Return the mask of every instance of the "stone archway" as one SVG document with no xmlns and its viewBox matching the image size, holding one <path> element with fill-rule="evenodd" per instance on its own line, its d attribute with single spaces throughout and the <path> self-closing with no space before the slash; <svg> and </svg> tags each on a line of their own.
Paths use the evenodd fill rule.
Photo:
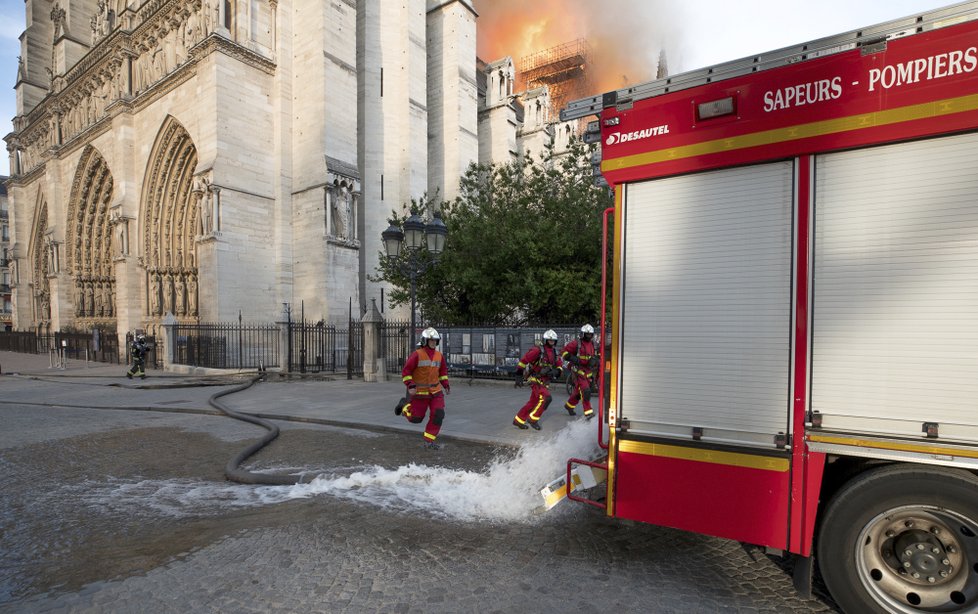
<svg viewBox="0 0 978 614">
<path fill-rule="evenodd" d="M 35 214 L 29 247 L 31 274 L 31 304 L 32 318 L 34 325 L 40 325 L 49 324 L 51 320 L 51 299 L 49 277 L 51 270 L 51 246 L 48 236 L 48 207 L 45 199 L 39 194 L 35 208 Z"/>
<path fill-rule="evenodd" d="M 196 238 L 201 232 L 200 207 L 201 189 L 194 186 L 194 174 L 197 164 L 196 148 L 186 129 L 174 118 L 168 116 L 159 132 L 148 163 L 142 194 L 141 219 L 143 258 L 146 270 L 146 315 L 155 322 L 168 312 L 180 319 L 196 319 L 198 315 L 198 273 Z"/>
<path fill-rule="evenodd" d="M 68 270 L 72 276 L 73 286 L 74 315 L 76 323 L 92 326 L 110 326 L 115 323 L 116 309 L 116 294 L 112 247 L 112 224 L 109 211 L 113 193 L 113 178 L 106 162 L 96 149 L 90 146 L 84 151 L 79 162 L 72 187 L 67 219 L 66 240 Z"/>
</svg>

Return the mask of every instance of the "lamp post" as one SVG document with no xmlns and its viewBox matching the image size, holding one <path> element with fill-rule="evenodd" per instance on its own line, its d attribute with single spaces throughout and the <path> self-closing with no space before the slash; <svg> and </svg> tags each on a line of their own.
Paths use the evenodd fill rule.
<svg viewBox="0 0 978 614">
<path fill-rule="evenodd" d="M 408 277 L 410 281 L 411 315 L 411 348 L 416 346 L 416 282 L 418 277 L 438 262 L 438 258 L 443 251 L 448 232 L 446 226 L 437 214 L 433 218 L 427 225 L 418 214 L 413 214 L 403 222 L 403 229 L 393 224 L 382 233 L 386 255 L 389 260 L 396 263 L 400 272 Z M 424 249 L 434 257 L 429 260 L 419 258 Z M 402 246 L 405 251 L 404 258 L 401 258 Z"/>
</svg>

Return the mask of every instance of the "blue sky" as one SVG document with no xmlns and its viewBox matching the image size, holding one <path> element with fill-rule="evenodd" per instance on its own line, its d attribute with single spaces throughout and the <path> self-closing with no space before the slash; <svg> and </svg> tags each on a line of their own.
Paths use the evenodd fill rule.
<svg viewBox="0 0 978 614">
<path fill-rule="evenodd" d="M 858 28 L 951 4 L 943 0 L 749 0 L 740 3 L 727 0 L 662 0 L 652 3 L 607 0 L 603 10 L 612 10 L 616 4 L 635 9 L 633 19 L 655 19 L 654 13 L 643 15 L 642 7 L 655 5 L 659 11 L 667 6 L 678 26 L 671 35 L 666 47 L 675 50 L 668 59 L 670 72 L 682 72 L 759 53 Z M 18 38 L 24 28 L 24 0 L 0 0 L 0 137 L 12 131 L 11 121 L 16 112 L 14 85 L 16 80 L 17 60 L 20 50 Z M 8 175 L 9 160 L 4 147 L 0 152 L 0 175 Z M 653 63 L 658 57 L 657 49 L 650 59 Z"/>
</svg>

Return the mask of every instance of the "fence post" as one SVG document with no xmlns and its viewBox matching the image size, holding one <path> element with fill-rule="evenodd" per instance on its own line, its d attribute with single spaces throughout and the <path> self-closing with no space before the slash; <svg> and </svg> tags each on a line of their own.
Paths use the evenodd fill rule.
<svg viewBox="0 0 978 614">
<path fill-rule="evenodd" d="M 172 313 L 167 312 L 163 319 L 162 324 L 164 331 L 164 357 L 163 366 L 164 372 L 169 366 L 174 364 L 174 355 L 176 344 L 176 332 L 177 320 Z"/>
<path fill-rule="evenodd" d="M 276 323 L 278 327 L 280 360 L 280 372 L 289 372 L 291 368 L 290 322 L 290 315 L 287 303 Z"/>
<path fill-rule="evenodd" d="M 387 381 L 387 375 L 383 356 L 380 351 L 380 344 L 381 326 L 383 318 L 377 308 L 375 299 L 371 299 L 371 306 L 362 317 L 361 321 L 363 328 L 363 376 L 365 382 L 378 382 Z M 350 349 L 352 353 L 352 343 Z"/>
</svg>

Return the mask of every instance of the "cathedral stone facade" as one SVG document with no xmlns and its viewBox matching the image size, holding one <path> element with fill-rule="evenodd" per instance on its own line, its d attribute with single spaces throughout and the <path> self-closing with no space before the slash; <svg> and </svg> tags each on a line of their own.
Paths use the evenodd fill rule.
<svg viewBox="0 0 978 614">
<path fill-rule="evenodd" d="M 307 319 L 337 322 L 358 316 L 371 298 L 381 298 L 381 285 L 373 281 L 389 214 L 426 193 L 448 199 L 456 195 L 459 177 L 471 162 L 505 161 L 517 145 L 522 127 L 513 121 L 512 60 L 493 63 L 485 74 L 476 74 L 476 13 L 470 0 L 25 0 L 26 21 L 16 82 L 17 108 L 13 131 L 5 137 L 10 158 L 10 284 L 14 329 L 151 331 L 170 313 L 180 322 L 277 319 L 286 303 L 302 307 Z M 487 101 L 484 84 L 503 68 L 508 82 Z M 533 143 L 554 132 L 534 113 Z M 502 147 L 480 146 L 480 123 Z"/>
</svg>

